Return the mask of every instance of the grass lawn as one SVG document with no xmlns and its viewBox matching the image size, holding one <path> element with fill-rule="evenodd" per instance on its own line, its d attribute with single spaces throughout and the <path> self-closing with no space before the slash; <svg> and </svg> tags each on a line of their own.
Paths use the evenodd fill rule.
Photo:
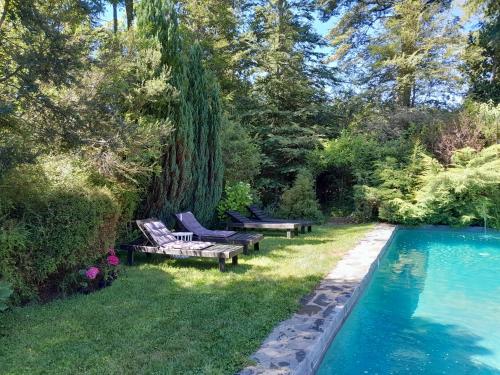
<svg viewBox="0 0 500 375">
<path fill-rule="evenodd" d="M 240 258 L 240 264 L 234 268 L 229 262 L 226 273 L 219 273 L 216 261 L 195 259 L 173 260 L 158 256 L 148 259 L 138 256 L 136 266 L 123 268 L 122 276 L 111 287 L 90 295 L 78 295 L 46 304 L 15 309 L 0 316 L 0 374 L 74 374 L 78 373 L 99 374 L 232 374 L 250 363 L 249 355 L 253 353 L 278 322 L 287 318 L 298 308 L 300 298 L 310 292 L 319 281 L 333 266 L 372 226 L 368 225 L 334 226 L 313 227 L 314 232 L 289 240 L 282 237 L 268 236 L 261 245 L 261 251 Z"/>
</svg>

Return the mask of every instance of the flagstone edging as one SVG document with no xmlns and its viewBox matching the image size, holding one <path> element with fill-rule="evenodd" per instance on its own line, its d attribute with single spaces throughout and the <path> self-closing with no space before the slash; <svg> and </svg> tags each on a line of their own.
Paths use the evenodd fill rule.
<svg viewBox="0 0 500 375">
<path fill-rule="evenodd" d="M 239 375 L 255 375 L 259 374 L 274 375 L 306 375 L 313 374 L 319 365 L 325 352 L 368 283 L 396 230 L 395 226 L 384 224 L 377 224 L 375 228 L 371 231 L 352 249 L 342 259 L 311 294 L 306 298 L 301 308 L 289 319 L 280 323 L 272 332 L 257 351 L 250 357 L 256 364 L 248 367 L 241 371 Z"/>
</svg>

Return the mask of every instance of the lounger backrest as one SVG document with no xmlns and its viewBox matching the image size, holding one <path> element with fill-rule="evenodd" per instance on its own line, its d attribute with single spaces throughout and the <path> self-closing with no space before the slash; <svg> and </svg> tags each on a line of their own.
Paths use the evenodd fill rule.
<svg viewBox="0 0 500 375">
<path fill-rule="evenodd" d="M 251 206 L 248 206 L 249 211 L 257 218 L 260 220 L 266 221 L 265 220 L 269 218 L 268 217 L 265 212 L 261 210 L 261 209 L 254 205 L 249 205 Z"/>
<path fill-rule="evenodd" d="M 152 244 L 160 247 L 172 242 L 176 241 L 176 239 L 161 221 L 157 219 L 149 219 L 145 220 L 136 220 L 137 224 L 143 233 L 148 239 Z"/>
<path fill-rule="evenodd" d="M 249 222 L 253 222 L 250 219 L 240 214 L 239 212 L 235 211 L 226 211 L 227 214 L 231 219 L 241 223 Z"/>
<path fill-rule="evenodd" d="M 186 230 L 195 234 L 196 235 L 200 236 L 207 232 L 206 228 L 205 228 L 199 223 L 194 215 L 189 211 L 188 212 L 180 213 L 176 214 L 175 216 Z"/>
</svg>

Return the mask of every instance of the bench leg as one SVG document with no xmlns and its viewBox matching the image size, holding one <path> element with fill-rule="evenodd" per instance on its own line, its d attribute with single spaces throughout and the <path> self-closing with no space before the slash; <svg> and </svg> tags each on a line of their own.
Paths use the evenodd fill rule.
<svg viewBox="0 0 500 375">
<path fill-rule="evenodd" d="M 260 246 L 258 241 L 257 243 L 254 244 L 254 249 L 255 251 L 259 251 L 260 250 Z"/>
<path fill-rule="evenodd" d="M 234 256 L 232 258 L 232 264 L 234 265 L 238 265 L 238 255 Z"/>
<path fill-rule="evenodd" d="M 132 250 L 128 250 L 127 253 L 127 264 L 130 266 L 132 266 L 134 262 L 134 251 Z"/>
<path fill-rule="evenodd" d="M 246 243 L 243 247 L 243 253 L 244 255 L 248 255 L 249 251 L 248 250 L 248 246 Z"/>
<path fill-rule="evenodd" d="M 294 233 L 297 237 L 299 234 L 299 228 L 295 228 L 294 231 Z"/>
<path fill-rule="evenodd" d="M 302 234 L 306 233 L 306 227 L 305 226 L 301 226 L 301 233 L 304 233 Z"/>
<path fill-rule="evenodd" d="M 308 226 L 308 232 L 311 232 L 312 230 L 312 226 Z"/>
<path fill-rule="evenodd" d="M 225 258 L 219 258 L 219 270 L 222 272 L 226 271 L 225 270 Z"/>
<path fill-rule="evenodd" d="M 287 230 L 287 238 L 290 239 L 292 238 L 292 230 Z"/>
</svg>

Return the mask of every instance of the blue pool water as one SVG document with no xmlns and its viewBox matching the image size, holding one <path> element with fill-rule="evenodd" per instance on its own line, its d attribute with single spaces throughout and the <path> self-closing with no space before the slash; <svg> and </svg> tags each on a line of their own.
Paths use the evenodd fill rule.
<svg viewBox="0 0 500 375">
<path fill-rule="evenodd" d="M 401 374 L 500 375 L 500 236 L 498 232 L 483 233 L 457 230 L 440 230 L 402 229 L 396 233 L 372 280 L 329 348 L 318 371 L 318 375 Z"/>
</svg>

